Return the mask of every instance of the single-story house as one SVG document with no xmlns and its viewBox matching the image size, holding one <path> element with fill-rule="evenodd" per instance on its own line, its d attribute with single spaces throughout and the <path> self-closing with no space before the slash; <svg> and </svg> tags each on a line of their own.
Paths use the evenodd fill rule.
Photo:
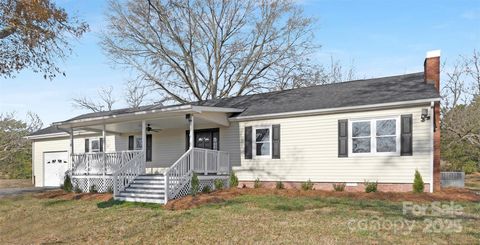
<svg viewBox="0 0 480 245">
<path fill-rule="evenodd" d="M 85 114 L 52 125 L 28 136 L 33 146 L 33 178 L 36 186 L 60 186 L 66 173 L 70 176 L 75 187 L 81 190 L 113 191 L 115 199 L 163 203 L 188 193 L 193 172 L 198 174 L 201 186 L 212 185 L 214 180 L 219 179 L 227 183 L 232 170 L 238 178 L 240 186 L 250 187 L 257 180 L 267 186 L 273 186 L 280 180 L 287 187 L 296 187 L 309 180 L 314 183 L 314 188 L 331 190 L 334 183 L 346 183 L 346 190 L 363 190 L 365 181 L 376 181 L 380 191 L 411 191 L 416 169 L 420 172 L 425 183 L 425 190 L 431 192 L 440 189 L 440 156 L 439 91 L 440 51 L 427 52 L 423 72 L 331 84 L 167 106 L 154 105 Z"/>
</svg>

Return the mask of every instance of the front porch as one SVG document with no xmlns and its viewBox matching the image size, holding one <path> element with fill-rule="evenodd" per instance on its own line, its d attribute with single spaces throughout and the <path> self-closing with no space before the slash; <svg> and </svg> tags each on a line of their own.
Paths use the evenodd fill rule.
<svg viewBox="0 0 480 245">
<path fill-rule="evenodd" d="M 226 151 L 220 151 L 219 132 L 219 127 L 229 127 L 228 115 L 230 110 L 211 111 L 195 108 L 187 109 L 183 108 L 154 111 L 150 114 L 132 114 L 127 118 L 114 116 L 100 117 L 95 120 L 86 120 L 82 119 L 59 123 L 59 127 L 66 129 L 70 134 L 70 142 L 71 164 L 69 171 L 74 187 L 83 191 L 113 192 L 116 199 L 121 199 L 128 194 L 137 197 L 145 196 L 156 197 L 154 202 L 165 203 L 169 200 L 188 194 L 190 190 L 190 183 L 193 173 L 197 173 L 202 185 L 209 185 L 213 190 L 213 180 L 220 179 L 226 181 L 230 173 L 230 153 Z M 133 188 L 129 185 L 141 183 L 141 179 L 148 179 L 160 185 L 155 186 L 156 190 L 141 187 L 142 193 L 137 193 L 139 188 Z M 76 139 L 79 131 L 92 133 L 92 137 L 84 137 L 80 140 Z"/>
</svg>

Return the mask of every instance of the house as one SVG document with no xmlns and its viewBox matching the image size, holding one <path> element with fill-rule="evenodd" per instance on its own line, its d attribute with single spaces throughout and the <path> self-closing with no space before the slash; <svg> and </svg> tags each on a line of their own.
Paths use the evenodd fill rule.
<svg viewBox="0 0 480 245">
<path fill-rule="evenodd" d="M 415 170 L 419 171 L 424 179 L 426 190 L 431 192 L 440 189 L 440 170 L 439 77 L 440 51 L 427 52 L 423 72 L 332 84 L 168 106 L 153 105 L 80 115 L 65 121 L 58 122 L 29 136 L 33 146 L 33 176 L 36 186 L 59 186 L 63 181 L 65 171 L 69 173 L 75 186 L 83 190 L 113 191 L 116 199 L 125 200 L 165 203 L 188 193 L 193 172 L 197 172 L 202 186 L 212 185 L 214 180 L 219 179 L 227 183 L 230 172 L 234 171 L 240 182 L 239 186 L 252 186 L 257 178 L 266 186 L 271 186 L 280 180 L 288 187 L 295 187 L 308 180 L 315 183 L 314 188 L 332 190 L 332 183 L 346 183 L 346 190 L 364 190 L 364 181 L 378 181 L 378 188 L 382 191 L 411 191 Z"/>
</svg>

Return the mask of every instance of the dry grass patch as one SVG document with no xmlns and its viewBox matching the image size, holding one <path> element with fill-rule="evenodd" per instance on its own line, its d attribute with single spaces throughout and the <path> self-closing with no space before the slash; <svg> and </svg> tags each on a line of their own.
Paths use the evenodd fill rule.
<svg viewBox="0 0 480 245">
<path fill-rule="evenodd" d="M 475 191 L 480 192 L 480 172 L 477 172 L 477 173 L 466 175 L 465 180 L 465 187 L 471 190 Z"/>
<path fill-rule="evenodd" d="M 50 199 L 71 200 L 84 200 L 105 201 L 109 201 L 113 196 L 112 194 L 104 193 L 78 193 L 66 192 L 62 190 L 51 190 L 53 191 L 48 191 L 34 195 L 34 197 L 41 199 Z"/>
<path fill-rule="evenodd" d="M 3 188 L 9 188 L 26 187 L 33 187 L 31 179 L 0 179 L 0 189 Z"/>
</svg>

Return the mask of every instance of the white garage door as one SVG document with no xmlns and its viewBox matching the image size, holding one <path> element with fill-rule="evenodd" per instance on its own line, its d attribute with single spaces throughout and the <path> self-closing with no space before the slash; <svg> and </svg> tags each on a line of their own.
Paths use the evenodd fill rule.
<svg viewBox="0 0 480 245">
<path fill-rule="evenodd" d="M 60 186 L 63 182 L 65 173 L 68 169 L 68 152 L 45 152 L 44 155 L 44 167 L 45 175 L 44 186 Z"/>
</svg>

